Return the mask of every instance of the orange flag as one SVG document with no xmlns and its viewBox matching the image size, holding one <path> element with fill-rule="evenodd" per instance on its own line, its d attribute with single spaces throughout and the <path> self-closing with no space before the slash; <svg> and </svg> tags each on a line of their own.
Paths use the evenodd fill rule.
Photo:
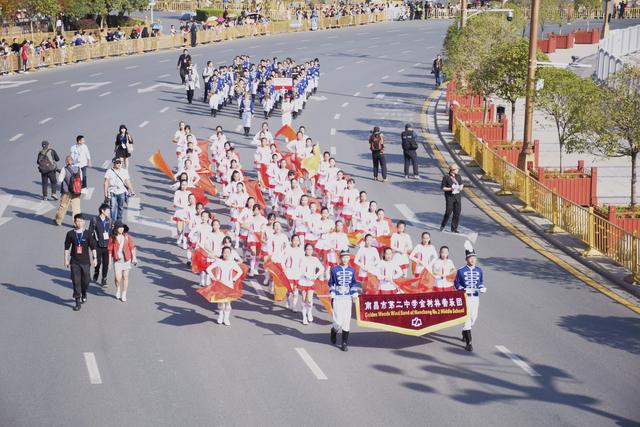
<svg viewBox="0 0 640 427">
<path fill-rule="evenodd" d="M 238 299 L 242 297 L 243 289 L 242 284 L 248 273 L 249 268 L 243 264 L 239 264 L 243 272 L 240 278 L 234 283 L 234 287 L 230 288 L 218 281 L 213 281 L 210 285 L 197 289 L 196 292 L 198 293 L 209 302 L 214 303 L 230 302 Z"/>
<path fill-rule="evenodd" d="M 327 281 L 323 280 L 314 280 L 314 290 L 317 295 L 329 295 L 330 293 Z M 330 299 L 329 297 L 318 297 L 321 303 L 329 315 L 332 316 L 333 312 Z"/>
<path fill-rule="evenodd" d="M 211 181 L 207 174 L 200 174 L 201 179 L 197 182 L 197 187 L 207 192 L 208 193 L 212 196 L 216 196 L 218 192 L 217 188 Z"/>
<path fill-rule="evenodd" d="M 289 125 L 285 124 L 275 133 L 274 138 L 276 138 L 281 135 L 282 135 L 289 141 L 296 139 L 296 131 L 292 128 Z"/>
<path fill-rule="evenodd" d="M 195 188 L 191 187 L 187 189 L 187 190 L 194 194 L 197 203 L 201 203 L 206 206 L 206 205 L 209 201 L 206 196 L 203 188 Z"/>
<path fill-rule="evenodd" d="M 410 278 L 405 278 L 397 279 L 395 282 L 400 289 L 405 293 L 421 293 L 432 292 L 435 284 L 435 277 L 425 268 L 418 277 Z"/>
<path fill-rule="evenodd" d="M 207 260 L 208 256 L 206 252 L 201 247 L 197 247 L 192 253 L 192 257 L 191 262 L 192 272 L 197 274 L 201 272 L 205 271 L 209 264 Z"/>
<path fill-rule="evenodd" d="M 268 177 L 267 170 L 267 165 L 262 163 L 261 163 L 258 170 L 259 174 L 258 176 L 260 185 L 264 188 L 268 188 L 270 184 L 269 175 Z"/>
<path fill-rule="evenodd" d="M 281 265 L 269 260 L 263 263 L 265 269 L 270 275 L 274 285 L 274 301 L 284 301 L 287 292 L 292 292 L 292 287 L 283 270 Z"/>
<path fill-rule="evenodd" d="M 150 163 L 161 171 L 168 177 L 173 181 L 175 181 L 175 177 L 170 168 L 165 161 L 159 149 L 148 159 Z"/>
<path fill-rule="evenodd" d="M 349 245 L 353 247 L 357 246 L 363 239 L 364 237 L 364 232 L 355 231 L 354 232 L 350 232 L 347 234 L 349 242 Z"/>
<path fill-rule="evenodd" d="M 262 193 L 259 185 L 257 181 L 248 179 L 247 177 L 244 177 L 244 182 L 246 191 L 249 196 L 254 198 L 257 204 L 259 204 L 263 209 L 266 205 L 266 202 Z"/>
</svg>

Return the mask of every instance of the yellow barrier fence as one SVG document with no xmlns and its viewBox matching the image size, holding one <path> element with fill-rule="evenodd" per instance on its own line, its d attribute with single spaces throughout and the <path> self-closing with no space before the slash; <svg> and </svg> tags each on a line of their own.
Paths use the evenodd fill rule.
<svg viewBox="0 0 640 427">
<path fill-rule="evenodd" d="M 454 140 L 461 148 L 484 172 L 482 179 L 495 180 L 501 187 L 499 195 L 515 195 L 525 204 L 523 211 L 534 211 L 551 222 L 552 226 L 547 231 L 552 232 L 565 231 L 586 244 L 585 256 L 604 255 L 632 272 L 632 277 L 637 284 L 640 280 L 640 240 L 636 234 L 632 234 L 594 213 L 593 208 L 585 208 L 559 195 L 530 176 L 527 172 L 517 168 L 501 157 L 465 126 L 463 122 L 456 118 Z"/>
<path fill-rule="evenodd" d="M 40 68 L 66 64 L 81 61 L 87 61 L 109 57 L 138 54 L 166 49 L 178 48 L 184 46 L 182 36 L 161 35 L 142 39 L 131 39 L 78 46 L 69 46 L 57 49 L 53 49 L 30 55 L 27 65 L 28 70 L 36 70 Z M 203 44 L 239 38 L 252 37 L 283 33 L 310 31 L 310 21 L 304 21 L 281 21 L 229 27 L 217 27 L 197 33 L 197 44 Z M 380 22 L 385 20 L 384 13 L 348 16 L 340 18 L 319 18 L 318 23 L 318 29 L 338 28 Z M 5 57 L 0 58 L 0 72 L 15 72 L 21 69 L 22 64 L 18 56 L 12 54 Z"/>
</svg>

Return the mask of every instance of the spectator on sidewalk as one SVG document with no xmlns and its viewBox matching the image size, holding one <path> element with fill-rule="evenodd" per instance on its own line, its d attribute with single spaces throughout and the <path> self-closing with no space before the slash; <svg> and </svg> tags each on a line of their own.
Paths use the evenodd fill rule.
<svg viewBox="0 0 640 427">
<path fill-rule="evenodd" d="M 96 246 L 97 261 L 95 267 L 93 278 L 94 283 L 98 281 L 100 270 L 102 270 L 102 276 L 101 285 L 103 288 L 107 286 L 107 277 L 109 266 L 109 255 L 108 246 L 111 230 L 110 208 L 108 204 L 103 203 L 99 208 L 99 214 L 91 220 L 89 228 L 90 235 L 94 239 Z"/>
<path fill-rule="evenodd" d="M 38 169 L 41 175 L 42 194 L 43 200 L 48 200 L 48 193 L 47 195 L 48 184 L 50 184 L 51 192 L 51 200 L 57 200 L 56 193 L 58 167 L 56 162 L 61 161 L 56 151 L 50 147 L 49 142 L 45 140 L 41 144 L 42 149 L 38 152 L 37 159 L 37 163 Z"/>
<path fill-rule="evenodd" d="M 25 39 L 22 44 L 20 48 L 21 69 L 25 73 L 29 72 L 28 71 L 29 49 L 29 44 L 27 40 Z"/>
<path fill-rule="evenodd" d="M 410 178 L 416 179 L 420 179 L 419 173 L 417 153 L 418 147 L 417 134 L 412 128 L 411 124 L 407 123 L 405 126 L 405 130 L 401 133 L 401 142 L 404 160 L 404 173 L 405 179 L 409 178 L 409 167 L 411 162 L 413 170 L 413 174 Z"/>
<path fill-rule="evenodd" d="M 105 203 L 109 203 L 112 220 L 115 222 L 123 218 L 123 211 L 129 195 L 134 196 L 133 188 L 128 171 L 122 167 L 122 160 L 117 157 L 113 159 L 113 167 L 107 170 L 104 177 L 104 191 Z"/>
<path fill-rule="evenodd" d="M 451 232 L 455 233 L 459 233 L 458 228 L 461 209 L 461 194 L 463 187 L 462 179 L 458 172 L 459 172 L 458 166 L 453 162 L 449 167 L 449 173 L 443 177 L 441 184 L 441 189 L 443 190 L 445 198 L 445 211 L 441 225 L 440 231 L 443 231 L 446 226 L 451 215 L 454 214 L 451 223 Z"/>
<path fill-rule="evenodd" d="M 384 136 L 379 127 L 375 126 L 372 131 L 369 138 L 369 145 L 372 156 L 374 181 L 378 181 L 378 177 L 379 169 L 381 169 L 382 179 L 383 182 L 387 182 L 387 169 L 386 160 L 384 152 Z"/>
<path fill-rule="evenodd" d="M 87 301 L 87 291 L 90 280 L 90 265 L 96 266 L 96 256 L 95 243 L 88 231 L 84 229 L 84 219 L 83 214 L 79 213 L 74 216 L 74 229 L 67 232 L 64 245 L 64 264 L 65 268 L 70 268 L 72 284 L 73 284 L 73 297 L 76 303 L 73 309 L 75 311 L 80 310 L 82 304 Z M 90 252 L 93 258 L 91 262 Z"/>
<path fill-rule="evenodd" d="M 81 168 L 82 172 L 82 184 L 83 194 L 87 186 L 87 168 L 92 167 L 91 158 L 90 152 L 83 135 L 78 135 L 76 138 L 76 144 L 72 145 L 70 152 L 71 156 L 73 160 L 73 165 Z"/>
<path fill-rule="evenodd" d="M 433 62 L 432 69 L 432 74 L 434 74 L 436 87 L 439 87 L 441 84 L 442 63 L 442 59 L 441 54 L 437 54 L 437 55 Z"/>
<path fill-rule="evenodd" d="M 56 213 L 54 222 L 57 226 L 61 225 L 70 204 L 72 209 L 72 214 L 74 217 L 81 212 L 80 204 L 81 190 L 82 170 L 78 167 L 73 165 L 73 160 L 71 156 L 67 156 L 65 160 L 65 166 L 60 172 L 57 179 L 58 184 L 60 184 L 60 205 Z"/>
</svg>

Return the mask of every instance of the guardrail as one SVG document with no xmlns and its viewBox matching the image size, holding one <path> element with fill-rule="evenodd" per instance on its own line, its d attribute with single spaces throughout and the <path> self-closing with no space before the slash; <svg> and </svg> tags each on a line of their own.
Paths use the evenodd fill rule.
<svg viewBox="0 0 640 427">
<path fill-rule="evenodd" d="M 155 37 L 98 43 L 90 45 L 76 46 L 48 50 L 37 54 L 33 53 L 29 55 L 28 66 L 30 70 L 45 67 L 117 56 L 136 54 L 180 47 L 184 46 L 183 40 L 181 36 L 162 35 Z M 197 44 L 203 44 L 240 38 L 282 33 L 308 31 L 311 27 L 310 21 L 293 21 L 294 25 L 290 22 L 271 22 L 264 24 L 245 25 L 232 27 L 215 27 L 210 30 L 197 32 Z M 337 18 L 318 18 L 318 29 L 336 28 L 381 22 L 385 20 L 385 13 L 348 16 Z M 21 63 L 18 55 L 11 54 L 0 58 L 0 73 L 19 71 Z"/>
<path fill-rule="evenodd" d="M 495 180 L 501 187 L 500 195 L 515 195 L 525 204 L 523 211 L 532 209 L 552 223 L 549 232 L 565 231 L 588 245 L 584 255 L 589 256 L 602 254 L 632 272 L 632 277 L 637 284 L 640 280 L 640 240 L 636 232 L 632 234 L 595 213 L 593 207 L 586 208 L 560 196 L 554 191 L 543 185 L 524 171 L 511 164 L 501 157 L 465 126 L 463 122 L 456 118 L 454 140 L 460 144 L 462 150 L 475 160 L 484 173 L 483 179 Z"/>
<path fill-rule="evenodd" d="M 599 42 L 596 74 L 598 81 L 604 81 L 608 79 L 609 75 L 619 71 L 624 65 L 623 57 L 640 51 L 640 25 L 637 26 L 610 31 L 609 35 Z"/>
</svg>

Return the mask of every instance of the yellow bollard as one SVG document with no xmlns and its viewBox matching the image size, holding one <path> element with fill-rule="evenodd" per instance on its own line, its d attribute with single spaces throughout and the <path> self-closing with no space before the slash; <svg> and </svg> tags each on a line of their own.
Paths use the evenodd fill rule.
<svg viewBox="0 0 640 427">
<path fill-rule="evenodd" d="M 545 231 L 548 233 L 558 233 L 563 231 L 558 225 L 559 220 L 558 203 L 558 195 L 554 189 L 552 192 L 552 225 Z"/>
<path fill-rule="evenodd" d="M 593 207 L 589 207 L 588 227 L 587 234 L 587 248 L 582 254 L 584 257 L 599 256 L 602 254 L 595 248 L 595 215 Z"/>
</svg>

